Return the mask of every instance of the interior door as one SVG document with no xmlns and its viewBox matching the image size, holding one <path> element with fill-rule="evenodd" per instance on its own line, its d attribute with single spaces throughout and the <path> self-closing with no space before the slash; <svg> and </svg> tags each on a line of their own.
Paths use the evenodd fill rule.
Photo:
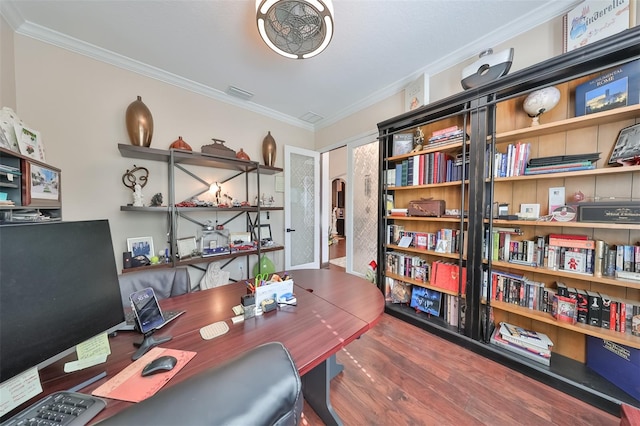
<svg viewBox="0 0 640 426">
<path fill-rule="evenodd" d="M 320 186 L 320 153 L 313 151 L 285 145 L 284 169 L 285 187 L 284 197 L 285 235 L 285 270 L 306 269 L 318 269 L 320 265 Z"/>
</svg>

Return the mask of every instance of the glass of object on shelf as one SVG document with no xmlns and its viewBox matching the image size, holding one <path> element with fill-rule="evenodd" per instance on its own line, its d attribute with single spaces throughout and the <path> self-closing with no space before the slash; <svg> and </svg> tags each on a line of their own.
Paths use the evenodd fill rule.
<svg viewBox="0 0 640 426">
<path fill-rule="evenodd" d="M 533 92 L 528 95 L 524 101 L 523 106 L 524 111 L 532 118 L 531 126 L 539 125 L 539 118 L 542 114 L 551 110 L 557 105 L 560 99 L 560 92 L 556 87 L 551 86 Z"/>
</svg>

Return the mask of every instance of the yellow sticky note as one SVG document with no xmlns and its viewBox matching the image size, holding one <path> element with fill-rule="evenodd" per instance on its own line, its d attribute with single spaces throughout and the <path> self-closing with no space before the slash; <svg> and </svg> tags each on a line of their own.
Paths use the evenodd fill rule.
<svg viewBox="0 0 640 426">
<path fill-rule="evenodd" d="M 90 358 L 102 355 L 109 355 L 111 352 L 107 334 L 103 333 L 85 341 L 77 345 L 76 348 L 77 355 L 79 360 L 83 359 Z"/>
</svg>

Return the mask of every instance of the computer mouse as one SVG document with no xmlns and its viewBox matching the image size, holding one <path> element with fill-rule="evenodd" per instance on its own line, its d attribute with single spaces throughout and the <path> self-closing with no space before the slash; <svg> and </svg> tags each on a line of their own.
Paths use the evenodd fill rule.
<svg viewBox="0 0 640 426">
<path fill-rule="evenodd" d="M 169 371 L 173 369 L 177 363 L 177 359 L 172 356 L 160 356 L 146 365 L 141 372 L 142 376 L 147 376 L 158 373 Z"/>
</svg>

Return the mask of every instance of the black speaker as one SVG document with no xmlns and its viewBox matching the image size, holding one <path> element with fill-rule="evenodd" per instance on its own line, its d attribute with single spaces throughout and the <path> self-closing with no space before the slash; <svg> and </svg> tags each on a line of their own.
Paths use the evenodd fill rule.
<svg viewBox="0 0 640 426">
<path fill-rule="evenodd" d="M 123 268 L 126 269 L 130 268 L 132 267 L 131 260 L 132 256 L 131 252 L 123 252 Z"/>
</svg>

